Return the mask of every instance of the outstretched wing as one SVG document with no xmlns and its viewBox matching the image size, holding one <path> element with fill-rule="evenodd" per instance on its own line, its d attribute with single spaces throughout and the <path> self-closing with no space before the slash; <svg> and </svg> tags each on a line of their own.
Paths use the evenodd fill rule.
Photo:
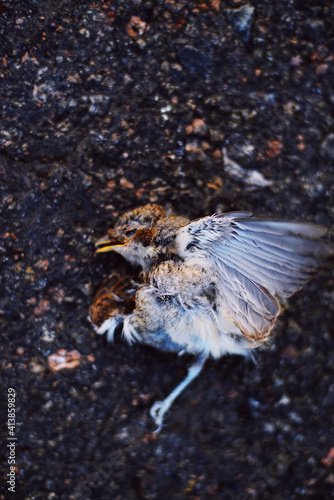
<svg viewBox="0 0 334 500">
<path fill-rule="evenodd" d="M 308 223 L 276 221 L 255 219 L 247 212 L 241 212 L 210 216 L 190 223 L 179 230 L 176 239 L 176 247 L 180 256 L 187 262 L 195 262 L 199 264 L 206 262 L 211 267 L 216 278 L 222 301 L 235 323 L 248 339 L 261 341 L 265 339 L 280 311 L 276 297 L 287 297 L 302 287 L 325 258 L 334 254 L 334 245 L 321 239 L 327 230 L 320 226 Z"/>
</svg>

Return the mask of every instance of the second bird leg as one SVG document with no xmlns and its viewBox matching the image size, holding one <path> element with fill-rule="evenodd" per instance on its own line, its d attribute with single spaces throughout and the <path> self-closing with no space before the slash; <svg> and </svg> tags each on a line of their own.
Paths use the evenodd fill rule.
<svg viewBox="0 0 334 500">
<path fill-rule="evenodd" d="M 154 420 L 157 425 L 157 429 L 153 432 L 156 434 L 159 433 L 162 427 L 163 423 L 163 419 L 165 414 L 171 406 L 174 401 L 181 393 L 192 381 L 192 380 L 198 376 L 202 369 L 206 360 L 206 356 L 202 355 L 197 358 L 195 363 L 189 367 L 187 375 L 181 383 L 177 385 L 173 391 L 162 401 L 158 401 L 154 403 L 150 411 L 150 415 Z"/>
</svg>

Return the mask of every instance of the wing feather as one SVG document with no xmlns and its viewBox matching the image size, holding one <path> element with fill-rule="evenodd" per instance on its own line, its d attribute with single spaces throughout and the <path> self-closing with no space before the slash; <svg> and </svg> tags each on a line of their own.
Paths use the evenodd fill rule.
<svg viewBox="0 0 334 500">
<path fill-rule="evenodd" d="M 242 221 L 238 220 L 238 226 L 242 229 L 251 229 L 252 231 L 267 232 L 271 234 L 285 235 L 289 233 L 293 235 L 303 236 L 309 239 L 315 239 L 323 237 L 327 231 L 324 227 L 312 223 L 308 223 L 292 221 L 277 221 L 267 220 L 269 221 L 253 218 L 251 218 L 246 221 L 245 227 Z"/>
<path fill-rule="evenodd" d="M 280 311 L 279 304 L 275 297 L 282 298 L 287 297 L 302 287 L 327 257 L 334 254 L 334 245 L 321 239 L 327 231 L 324 227 L 307 223 L 264 220 L 252 218 L 250 213 L 237 212 L 208 217 L 191 222 L 179 230 L 176 239 L 176 247 L 179 255 L 187 262 L 206 263 L 211 267 L 219 289 L 222 306 L 226 308 L 236 324 L 248 338 L 260 340 L 266 337 Z"/>
</svg>

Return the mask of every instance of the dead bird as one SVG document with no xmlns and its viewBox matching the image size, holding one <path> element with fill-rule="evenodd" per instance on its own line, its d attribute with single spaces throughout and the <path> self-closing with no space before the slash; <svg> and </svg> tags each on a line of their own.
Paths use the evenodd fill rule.
<svg viewBox="0 0 334 500">
<path fill-rule="evenodd" d="M 174 400 L 182 391 L 201 371 L 208 356 L 218 358 L 227 353 L 246 355 L 266 341 L 282 309 L 279 300 L 290 296 L 304 285 L 327 258 L 334 255 L 334 244 L 323 239 L 327 231 L 324 227 L 310 223 L 269 220 L 254 218 L 250 212 L 235 212 L 209 216 L 192 221 L 178 216 L 156 205 L 146 205 L 122 215 L 112 230 L 97 242 L 97 252 L 115 251 L 134 265 L 142 266 L 143 279 L 134 295 L 135 307 L 131 310 L 124 310 L 124 304 L 116 301 L 109 312 L 105 311 L 102 322 L 96 323 L 97 334 L 105 334 L 112 341 L 116 327 L 122 323 L 122 333 L 127 343 L 140 342 L 162 350 L 175 352 L 179 354 L 188 353 L 195 356 L 195 362 L 189 369 L 187 377 L 176 387 L 164 401 L 155 403 L 150 412 L 157 425 L 157 433 L 161 429 L 164 416 Z"/>
</svg>

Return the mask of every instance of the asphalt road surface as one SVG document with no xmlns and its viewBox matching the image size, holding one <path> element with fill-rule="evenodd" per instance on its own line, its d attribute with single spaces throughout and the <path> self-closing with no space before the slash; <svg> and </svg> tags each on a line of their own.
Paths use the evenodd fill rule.
<svg viewBox="0 0 334 500">
<path fill-rule="evenodd" d="M 0 129 L 1 257 L 2 261 L 0 294 L 1 460 L 0 499 L 17 498 L 29 500 L 134 499 L 249 500 L 334 498 L 334 320 L 333 270 L 324 270 L 302 291 L 288 301 L 269 344 L 256 354 L 256 364 L 235 355 L 208 363 L 202 375 L 179 398 L 166 417 L 162 431 L 157 437 L 148 411 L 155 400 L 163 398 L 182 379 L 191 360 L 120 342 L 109 346 L 96 336 L 87 319 L 91 297 L 99 283 L 115 269 L 125 273 L 125 262 L 116 255 L 95 255 L 94 244 L 124 211 L 150 202 L 172 206 L 176 213 L 193 218 L 224 211 L 249 210 L 258 216 L 313 221 L 333 230 L 334 220 L 334 57 L 334 7 L 330 0 L 304 1 L 191 1 L 9 0 L 0 2 L 0 65 L 1 125 Z"/>
</svg>

